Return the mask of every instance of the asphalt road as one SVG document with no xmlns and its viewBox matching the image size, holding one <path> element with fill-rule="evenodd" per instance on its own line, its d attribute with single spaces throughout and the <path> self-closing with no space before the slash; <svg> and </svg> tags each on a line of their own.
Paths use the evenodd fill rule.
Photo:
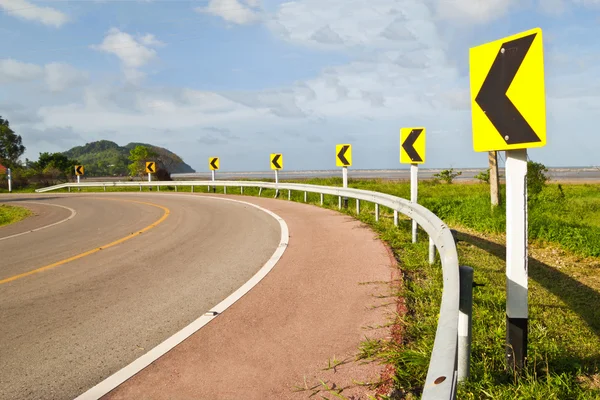
<svg viewBox="0 0 600 400">
<path fill-rule="evenodd" d="M 203 314 L 246 282 L 270 257 L 279 243 L 280 231 L 278 222 L 264 212 L 247 205 L 198 196 L 147 194 L 111 194 L 27 196 L 0 196 L 0 203 L 12 202 L 31 208 L 36 215 L 16 224 L 0 229 L 0 399 L 72 399 L 131 362 Z M 51 267 L 34 273 L 29 273 L 45 267 Z"/>
</svg>

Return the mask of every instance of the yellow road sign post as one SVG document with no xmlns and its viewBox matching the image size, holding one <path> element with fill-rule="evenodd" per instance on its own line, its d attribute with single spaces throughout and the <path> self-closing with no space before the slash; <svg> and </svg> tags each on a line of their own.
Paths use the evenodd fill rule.
<svg viewBox="0 0 600 400">
<path fill-rule="evenodd" d="M 400 163 L 417 164 L 425 163 L 426 143 L 426 129 L 422 127 L 417 127 L 413 128 L 401 128 L 400 135 Z"/>
<path fill-rule="evenodd" d="M 275 183 L 278 184 L 279 180 L 278 171 L 283 168 L 283 157 L 281 153 L 272 153 L 270 156 L 270 166 L 273 171 L 274 169 L 275 177 Z M 279 197 L 279 191 L 280 190 L 276 189 L 275 197 Z"/>
<path fill-rule="evenodd" d="M 345 167 L 352 166 L 352 146 L 349 144 L 337 144 L 336 147 L 336 166 Z"/>
<path fill-rule="evenodd" d="M 426 129 L 423 127 L 414 127 L 410 128 L 401 128 L 400 133 L 400 162 L 411 164 L 410 170 L 411 182 L 411 201 L 417 204 L 418 196 L 418 164 L 422 164 L 425 162 L 426 154 Z M 412 242 L 417 243 L 417 224 L 415 220 L 412 220 Z"/>
<path fill-rule="evenodd" d="M 220 161 L 219 157 L 210 157 L 209 160 L 209 167 L 211 171 L 211 175 L 213 183 L 215 180 L 215 171 L 220 169 Z M 216 191 L 216 186 L 213 185 L 213 193 L 217 192 Z"/>
<path fill-rule="evenodd" d="M 540 28 L 536 28 L 472 48 L 469 54 L 473 147 L 476 152 L 506 151 L 506 274 L 507 278 L 506 309 L 506 361 L 508 368 L 520 370 L 524 367 L 527 354 L 528 314 L 528 298 L 527 197 L 526 186 L 527 164 L 527 149 L 546 146 L 546 112 L 542 32 Z"/>
<path fill-rule="evenodd" d="M 336 166 L 342 167 L 343 188 L 348 188 L 348 171 L 347 167 L 352 165 L 352 146 L 349 144 L 337 144 L 336 147 Z M 348 199 L 349 198 L 345 197 L 340 199 L 341 202 L 343 200 L 343 207 L 346 208 L 348 207 Z M 340 209 L 342 206 L 342 204 L 340 204 Z"/>
<path fill-rule="evenodd" d="M 546 118 L 542 30 L 537 28 L 469 49 L 469 55 L 473 142 L 474 150 L 478 152 L 496 151 L 542 147 L 546 145 Z"/>
<path fill-rule="evenodd" d="M 145 172 L 148 173 L 148 181 L 151 182 L 151 175 L 154 173 L 156 173 L 156 163 L 152 161 L 147 161 L 145 164 Z"/>
<path fill-rule="evenodd" d="M 82 165 L 75 165 L 74 170 L 75 168 L 75 174 L 77 177 L 77 182 L 79 185 L 80 181 L 80 176 L 83 175 L 84 175 L 84 166 Z"/>
</svg>

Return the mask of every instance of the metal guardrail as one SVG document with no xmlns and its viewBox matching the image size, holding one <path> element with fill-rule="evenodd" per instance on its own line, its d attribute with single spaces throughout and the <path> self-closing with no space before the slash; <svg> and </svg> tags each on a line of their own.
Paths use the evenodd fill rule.
<svg viewBox="0 0 600 400">
<path fill-rule="evenodd" d="M 433 213 L 421 205 L 402 198 L 378 192 L 356 189 L 303 184 L 239 181 L 174 181 L 134 182 L 109 182 L 67 183 L 35 190 L 39 193 L 68 188 L 104 187 L 140 187 L 156 187 L 159 191 L 161 186 L 184 187 L 191 186 L 192 190 L 196 186 L 223 187 L 225 192 L 227 187 L 240 187 L 242 192 L 244 187 L 259 188 L 259 196 L 263 189 L 272 189 L 277 191 L 288 190 L 288 200 L 291 196 L 291 191 L 301 191 L 307 193 L 321 194 L 321 204 L 325 195 L 338 196 L 340 209 L 343 196 L 357 200 L 357 212 L 360 212 L 360 200 L 376 204 L 376 220 L 380 205 L 394 210 L 394 221 L 397 226 L 398 211 L 416 221 L 429 236 L 439 253 L 443 272 L 443 290 L 435 339 L 422 396 L 422 400 L 445 399 L 455 399 L 458 376 L 464 377 L 466 372 L 457 370 L 464 369 L 464 364 L 457 361 L 465 358 L 464 346 L 458 347 L 458 338 L 460 283 L 459 264 L 455 240 L 449 227 Z M 468 360 L 469 354 L 465 354 Z M 432 258 L 430 253 L 430 263 Z"/>
</svg>

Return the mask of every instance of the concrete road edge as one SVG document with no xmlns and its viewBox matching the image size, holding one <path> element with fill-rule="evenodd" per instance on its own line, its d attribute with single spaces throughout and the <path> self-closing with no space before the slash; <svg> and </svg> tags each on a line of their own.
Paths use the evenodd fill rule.
<svg viewBox="0 0 600 400">
<path fill-rule="evenodd" d="M 239 200 L 220 198 L 214 198 L 218 201 L 229 201 L 248 205 L 267 213 L 279 222 L 281 233 L 280 243 L 271 257 L 252 278 L 205 314 L 194 321 L 131 363 L 75 398 L 75 400 L 97 400 L 116 388 L 148 366 L 210 322 L 247 293 L 263 279 L 275 266 L 287 248 L 289 237 L 289 228 L 283 219 L 273 212 L 257 205 Z"/>
</svg>

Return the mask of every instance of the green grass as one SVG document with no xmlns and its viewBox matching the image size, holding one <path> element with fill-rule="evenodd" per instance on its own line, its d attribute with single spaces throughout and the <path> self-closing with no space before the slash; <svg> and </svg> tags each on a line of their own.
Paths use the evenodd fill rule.
<svg viewBox="0 0 600 400">
<path fill-rule="evenodd" d="M 5 205 L 0 205 L 0 226 L 6 225 L 20 221 L 31 215 L 31 212 L 25 208 Z"/>
<path fill-rule="evenodd" d="M 474 287 L 472 363 L 470 380 L 459 387 L 459 399 L 600 399 L 600 229 L 600 185 L 562 185 L 562 193 L 558 185 L 550 184 L 530 206 L 529 308 L 530 312 L 528 363 L 526 368 L 518 377 L 505 369 L 505 253 L 504 240 L 505 220 L 503 207 L 491 213 L 488 185 L 437 185 L 423 181 L 419 188 L 419 202 L 433 211 L 452 227 L 460 231 L 458 249 L 461 264 L 474 267 L 474 281 L 484 286 Z M 399 262 L 404 281 L 398 295 L 403 298 L 408 311 L 394 322 L 401 333 L 401 340 L 373 340 L 362 343 L 360 351 L 361 358 L 389 363 L 395 366 L 394 385 L 400 398 L 418 398 L 421 392 L 435 335 L 442 285 L 441 265 L 438 260 L 433 266 L 427 263 L 427 236 L 420 230 L 418 244 L 411 244 L 410 221 L 401 216 L 399 228 L 393 226 L 392 211 L 380 206 L 380 222 L 375 222 L 373 204 L 361 203 L 361 215 L 355 216 L 355 202 L 350 200 L 348 209 L 343 211 L 370 225 L 393 250 Z M 407 198 L 411 190 L 407 182 L 361 180 L 349 182 L 351 187 L 378 191 Z M 341 186 L 341 179 L 311 179 L 302 182 L 325 185 Z M 338 197 L 325 196 L 325 206 L 337 210 Z M 308 202 L 320 204 L 319 194 L 308 194 Z M 304 201 L 303 192 L 293 192 L 292 201 Z M 244 195 L 258 195 L 258 189 L 245 188 Z M 262 190 L 262 197 L 273 197 L 274 190 Z M 229 188 L 228 194 L 240 194 L 240 188 Z M 196 187 L 196 192 L 207 192 L 207 187 Z M 287 200 L 287 190 L 279 197 Z M 107 187 L 107 191 L 124 190 Z M 327 393 L 332 399 L 338 394 Z M 178 188 L 181 193 L 190 188 Z M 170 190 L 164 186 L 160 192 Z"/>
</svg>

